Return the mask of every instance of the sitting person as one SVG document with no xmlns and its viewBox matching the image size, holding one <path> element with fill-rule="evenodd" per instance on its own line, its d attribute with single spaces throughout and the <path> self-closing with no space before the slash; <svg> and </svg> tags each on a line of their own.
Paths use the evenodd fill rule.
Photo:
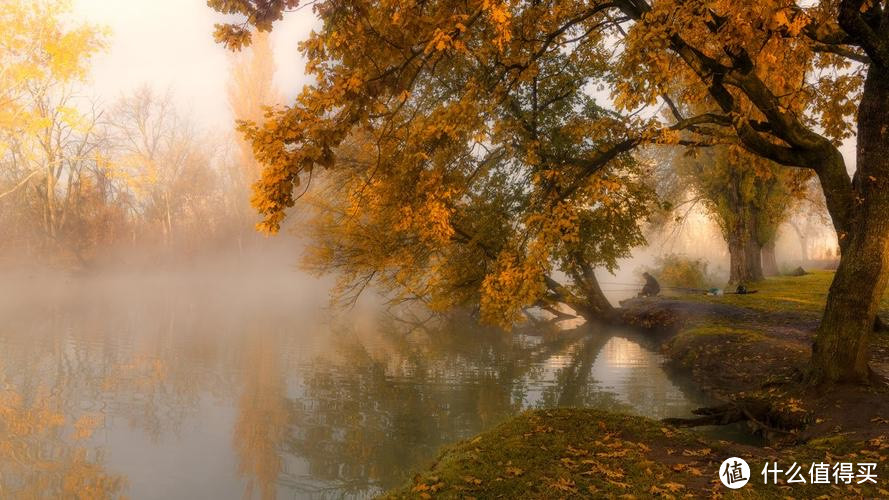
<svg viewBox="0 0 889 500">
<path fill-rule="evenodd" d="M 652 297 L 657 296 L 660 292 L 660 286 L 656 279 L 653 276 L 646 272 L 644 272 L 642 276 L 645 280 L 645 284 L 639 294 L 640 297 Z"/>
</svg>

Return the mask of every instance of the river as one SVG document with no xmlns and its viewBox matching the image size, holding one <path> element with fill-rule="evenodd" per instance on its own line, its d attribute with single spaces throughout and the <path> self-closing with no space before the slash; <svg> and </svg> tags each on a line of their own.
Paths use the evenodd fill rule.
<svg viewBox="0 0 889 500">
<path fill-rule="evenodd" d="M 527 408 L 562 406 L 593 407 L 652 417 L 683 416 L 708 401 L 677 386 L 662 369 L 663 357 L 631 333 L 620 331 L 574 331 L 535 335 L 502 333 L 477 327 L 469 322 L 411 324 L 366 305 L 345 311 L 326 308 L 326 285 L 285 268 L 276 271 L 116 273 L 99 277 L 17 277 L 8 279 L 0 308 L 3 318 L 0 335 L 0 498 L 58 497 L 78 493 L 146 499 L 197 498 L 329 498 L 370 496 L 407 480 L 410 471 L 429 463 L 441 446 L 480 432 Z"/>
</svg>

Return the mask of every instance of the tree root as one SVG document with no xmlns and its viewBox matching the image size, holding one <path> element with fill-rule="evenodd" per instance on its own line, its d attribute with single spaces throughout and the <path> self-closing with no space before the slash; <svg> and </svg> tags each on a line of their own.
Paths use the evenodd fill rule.
<svg viewBox="0 0 889 500">
<path fill-rule="evenodd" d="M 700 416 L 693 418 L 664 418 L 661 422 L 677 427 L 694 427 L 712 425 L 726 425 L 743 421 L 749 422 L 756 431 L 766 434 L 790 435 L 796 433 L 794 429 L 785 429 L 773 426 L 766 423 L 774 414 L 769 405 L 761 401 L 751 401 L 747 404 L 729 403 L 714 407 L 707 407 L 695 409 L 692 413 Z"/>
</svg>

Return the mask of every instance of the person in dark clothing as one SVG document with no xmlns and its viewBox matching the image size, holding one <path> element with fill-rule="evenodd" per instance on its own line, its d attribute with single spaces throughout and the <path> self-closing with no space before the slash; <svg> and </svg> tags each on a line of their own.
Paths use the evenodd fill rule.
<svg viewBox="0 0 889 500">
<path fill-rule="evenodd" d="M 645 280 L 645 284 L 642 289 L 639 295 L 641 297 L 652 297 L 657 296 L 660 292 L 660 286 L 656 279 L 648 273 L 646 271 L 642 276 Z"/>
</svg>

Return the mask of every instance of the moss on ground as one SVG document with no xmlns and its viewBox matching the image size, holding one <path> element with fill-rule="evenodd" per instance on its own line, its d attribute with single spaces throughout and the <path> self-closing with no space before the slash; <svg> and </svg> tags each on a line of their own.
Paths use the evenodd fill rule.
<svg viewBox="0 0 889 500">
<path fill-rule="evenodd" d="M 834 463 L 841 460 L 862 461 L 869 456 L 861 453 L 876 453 L 867 460 L 879 460 L 880 442 L 870 451 L 848 441 L 820 442 L 781 451 L 713 441 L 692 433 L 665 426 L 658 421 L 588 409 L 552 409 L 526 412 L 488 431 L 444 449 L 434 465 L 416 475 L 412 481 L 385 494 L 382 498 L 516 498 L 539 499 L 566 498 L 691 498 L 708 497 L 751 498 L 874 498 L 889 495 L 880 485 L 763 485 L 762 469 L 766 462 L 777 462 L 782 469 L 790 468 L 793 463 L 802 464 L 804 476 L 812 462 Z M 733 456 L 744 458 L 751 467 L 751 481 L 740 490 L 732 491 L 722 486 L 717 476 L 722 461 Z"/>
<path fill-rule="evenodd" d="M 631 495 L 643 497 L 662 492 L 678 495 L 709 488 L 714 452 L 705 441 L 689 433 L 667 428 L 653 420 L 586 409 L 556 409 L 526 412 L 478 436 L 444 449 L 433 467 L 419 474 L 408 484 L 387 494 L 388 498 L 470 497 L 485 498 L 555 498 L 577 496 L 612 496 Z M 667 462 L 657 459 L 668 448 L 676 450 L 675 458 Z"/>
</svg>

